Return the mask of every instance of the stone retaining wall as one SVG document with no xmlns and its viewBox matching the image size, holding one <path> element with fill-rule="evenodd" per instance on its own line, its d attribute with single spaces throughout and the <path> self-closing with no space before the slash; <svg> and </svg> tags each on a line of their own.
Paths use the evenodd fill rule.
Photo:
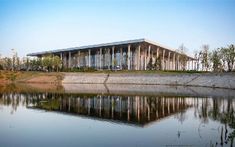
<svg viewBox="0 0 235 147">
<path fill-rule="evenodd" d="M 132 95 L 155 96 L 167 96 L 171 97 L 178 96 L 185 96 L 200 97 L 204 97 L 225 98 L 235 98 L 235 90 L 218 88 L 201 87 L 181 86 L 156 85 L 136 85 L 124 84 L 126 85 L 120 84 L 65 84 L 63 85 L 64 89 L 64 92 L 69 93 L 73 93 L 94 94 L 104 94 L 123 95 L 127 96 Z"/>
<path fill-rule="evenodd" d="M 175 73 L 163 74 L 136 74 L 132 73 L 124 74 L 114 73 L 110 74 L 98 73 L 65 73 L 65 76 L 62 82 L 64 84 L 121 84 L 142 85 L 170 85 L 175 86 L 179 85 L 184 86 L 196 86 L 205 87 L 222 88 L 235 89 L 235 74 L 233 73 L 224 73 L 218 74 L 206 73 L 184 74 L 180 73 L 180 74 Z"/>
</svg>

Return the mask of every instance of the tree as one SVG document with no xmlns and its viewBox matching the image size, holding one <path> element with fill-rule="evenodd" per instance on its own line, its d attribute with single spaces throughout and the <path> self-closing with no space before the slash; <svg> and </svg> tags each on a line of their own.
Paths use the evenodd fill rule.
<svg viewBox="0 0 235 147">
<path fill-rule="evenodd" d="M 4 70 L 11 70 L 12 68 L 12 59 L 7 57 L 5 57 L 2 59 L 2 63 L 1 63 Z"/>
<path fill-rule="evenodd" d="M 154 64 L 154 68 L 157 70 L 161 70 L 162 66 L 161 68 L 161 58 L 159 57 L 157 58 L 156 59 Z"/>
<path fill-rule="evenodd" d="M 234 69 L 235 57 L 235 48 L 233 44 L 230 45 L 226 48 L 220 48 L 220 49 L 221 58 L 223 63 L 224 69 L 226 64 L 227 64 L 227 67 L 229 72 L 233 70 Z"/>
<path fill-rule="evenodd" d="M 117 63 L 118 65 L 116 58 L 114 58 L 113 63 L 115 72 L 117 69 Z"/>
<path fill-rule="evenodd" d="M 235 48 L 233 44 L 231 44 L 231 46 L 230 44 L 226 50 L 226 56 L 225 56 L 227 61 L 228 71 L 232 71 L 234 69 L 235 55 Z"/>
<path fill-rule="evenodd" d="M 199 71 L 199 59 L 200 61 L 199 53 L 196 51 L 194 51 L 194 57 L 196 60 L 196 70 Z"/>
<path fill-rule="evenodd" d="M 199 54 L 199 57 L 201 61 L 202 66 L 202 70 L 208 71 L 209 67 L 209 45 L 204 45 L 203 44 L 202 49 Z"/>
<path fill-rule="evenodd" d="M 11 49 L 12 51 L 12 60 L 11 58 L 12 63 L 11 61 L 12 65 L 11 70 L 14 71 L 15 70 L 19 70 L 20 66 L 20 60 L 16 51 L 14 50 L 16 49 Z"/>
<path fill-rule="evenodd" d="M 220 48 L 219 49 L 219 55 L 221 59 L 222 63 L 222 67 L 224 71 L 226 68 L 226 60 L 225 55 L 226 49 L 222 47 Z"/>
<path fill-rule="evenodd" d="M 62 63 L 61 58 L 58 56 L 54 56 L 52 60 L 52 65 L 54 70 L 55 68 L 58 73 L 59 69 L 60 67 L 61 69 L 62 64 L 61 66 Z"/>
<path fill-rule="evenodd" d="M 235 47 L 233 44 L 229 45 L 228 49 L 229 47 L 229 58 L 230 62 L 229 67 L 229 71 L 232 71 L 234 69 L 235 57 Z"/>
<path fill-rule="evenodd" d="M 48 56 L 44 56 L 42 59 L 42 61 L 38 60 L 39 64 L 40 63 L 42 62 L 42 66 L 49 71 L 56 71 L 58 72 L 62 65 L 61 66 L 62 62 L 62 61 L 60 57 L 58 56 L 46 55 Z"/>
<path fill-rule="evenodd" d="M 153 68 L 153 61 L 152 57 L 151 57 L 148 64 L 147 63 L 147 68 L 148 70 L 152 70 Z"/>
<path fill-rule="evenodd" d="M 44 56 L 42 60 L 42 63 L 43 67 L 49 71 L 53 70 L 52 69 L 53 62 L 52 59 L 51 55 L 46 55 L 48 56 Z"/>
<path fill-rule="evenodd" d="M 35 60 L 35 58 L 30 60 L 28 58 L 28 69 L 35 70 L 40 70 L 42 65 L 42 62 L 40 58 L 36 58 Z"/>
<path fill-rule="evenodd" d="M 212 65 L 213 71 L 217 71 L 215 72 L 221 71 L 222 67 L 222 64 L 220 58 L 219 49 L 215 50 L 213 50 L 209 55 L 210 63 L 211 61 Z"/>
<path fill-rule="evenodd" d="M 187 55 L 186 54 L 186 48 L 183 43 L 179 48 L 178 51 L 181 55 L 179 57 L 180 63 L 183 70 L 187 69 L 186 68 L 187 63 L 188 59 Z"/>
</svg>

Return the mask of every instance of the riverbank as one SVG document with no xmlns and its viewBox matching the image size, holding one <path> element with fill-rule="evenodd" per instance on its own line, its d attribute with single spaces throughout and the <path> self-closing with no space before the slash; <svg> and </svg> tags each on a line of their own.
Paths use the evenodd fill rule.
<svg viewBox="0 0 235 147">
<path fill-rule="evenodd" d="M 50 84 L 61 84 L 61 82 L 63 79 L 63 73 L 52 72 L 50 73 L 42 72 L 24 71 L 1 71 L 0 69 L 0 83 L 4 84 L 15 83 L 33 83 Z"/>
<path fill-rule="evenodd" d="M 156 85 L 132 85 L 106 84 L 108 85 L 102 84 L 70 84 L 58 85 L 52 84 L 24 83 L 0 84 L 0 94 L 7 93 L 51 93 L 56 94 L 79 95 L 105 95 L 128 96 L 142 96 L 165 97 L 163 96 L 172 97 L 197 97 L 204 98 L 202 97 L 225 98 L 235 98 L 235 90 L 218 88 L 201 87 L 183 86 L 178 86 Z"/>
<path fill-rule="evenodd" d="M 233 73 L 178 73 L 170 72 L 168 73 L 133 73 L 64 73 L 64 79 L 62 80 L 62 84 L 112 84 L 139 85 L 159 85 L 180 86 L 188 86 L 207 87 L 218 88 L 235 89 L 235 74 Z"/>
<path fill-rule="evenodd" d="M 0 83 L 26 83 L 53 84 L 57 85 L 76 84 L 105 84 L 105 85 L 109 84 L 130 85 L 157 85 L 180 86 L 184 86 L 203 87 L 220 88 L 231 89 L 235 89 L 235 73 L 198 73 L 176 72 L 165 72 L 161 71 L 157 72 L 140 71 L 134 72 L 135 71 L 105 72 L 107 71 L 101 72 L 102 71 L 91 73 L 93 72 L 80 72 L 74 73 L 70 72 L 54 72 L 50 73 L 42 72 L 18 72 L 4 71 L 0 71 Z"/>
</svg>

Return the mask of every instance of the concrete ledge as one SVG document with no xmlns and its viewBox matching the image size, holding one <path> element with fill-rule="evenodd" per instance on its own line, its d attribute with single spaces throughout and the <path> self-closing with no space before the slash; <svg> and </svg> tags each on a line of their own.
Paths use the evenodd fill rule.
<svg viewBox="0 0 235 147">
<path fill-rule="evenodd" d="M 235 90 L 216 88 L 200 87 L 182 86 L 178 86 L 156 85 L 138 85 L 108 84 L 107 85 L 103 84 L 65 84 L 63 85 L 64 89 L 64 93 L 73 93 L 94 94 L 122 95 L 129 96 L 133 95 L 154 96 L 167 96 L 171 97 L 181 96 L 204 97 L 225 98 L 235 98 Z"/>
<path fill-rule="evenodd" d="M 233 73 L 227 73 L 217 74 L 209 73 L 201 74 L 203 73 L 189 74 L 135 74 L 133 73 L 129 74 L 118 74 L 114 73 L 110 74 L 98 73 L 65 73 L 65 77 L 62 82 L 62 84 L 121 84 L 142 85 L 161 85 L 182 86 L 192 86 L 207 87 L 218 88 L 235 89 L 235 74 Z"/>
<path fill-rule="evenodd" d="M 62 84 L 67 84 L 71 83 L 76 84 L 103 84 L 106 78 L 107 78 L 107 74 L 99 73 L 65 73 L 64 79 L 62 80 Z"/>
</svg>

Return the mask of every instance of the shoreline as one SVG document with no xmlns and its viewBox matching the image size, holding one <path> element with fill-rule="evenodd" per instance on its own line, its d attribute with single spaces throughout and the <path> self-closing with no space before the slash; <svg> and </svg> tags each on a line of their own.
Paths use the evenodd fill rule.
<svg viewBox="0 0 235 147">
<path fill-rule="evenodd" d="M 69 84 L 107 84 L 130 85 L 150 85 L 154 86 L 155 85 L 178 86 L 204 87 L 216 88 L 231 89 L 235 89 L 235 74 L 233 73 L 191 73 L 193 74 L 185 73 L 180 73 L 158 74 L 150 74 L 142 73 L 144 74 L 124 73 L 71 73 L 64 73 L 64 78 L 62 81 L 62 85 Z"/>
<path fill-rule="evenodd" d="M 0 83 L 4 84 L 17 83 L 40 84 L 48 84 L 59 85 L 63 86 L 67 84 L 90 84 L 119 85 L 142 85 L 155 86 L 157 85 L 174 86 L 207 87 L 212 88 L 235 89 L 235 73 L 188 73 L 166 72 L 152 72 L 148 73 L 144 71 L 132 72 L 127 72 L 123 71 L 119 72 L 96 72 L 92 73 L 86 72 L 75 73 L 69 72 L 54 72 L 50 73 L 40 72 L 18 72 L 4 71 L 0 71 Z"/>
<path fill-rule="evenodd" d="M 199 97 L 204 98 L 202 97 L 224 98 L 235 98 L 235 90 L 218 88 L 199 87 L 183 86 L 177 86 L 155 85 L 128 85 L 110 84 L 104 85 L 106 84 L 70 84 L 60 85 L 44 84 L 18 83 L 16 84 L 0 84 L 0 93 L 49 93 L 75 95 L 101 95 L 134 96 L 149 96 L 166 97 L 164 96 L 171 97 Z"/>
</svg>

